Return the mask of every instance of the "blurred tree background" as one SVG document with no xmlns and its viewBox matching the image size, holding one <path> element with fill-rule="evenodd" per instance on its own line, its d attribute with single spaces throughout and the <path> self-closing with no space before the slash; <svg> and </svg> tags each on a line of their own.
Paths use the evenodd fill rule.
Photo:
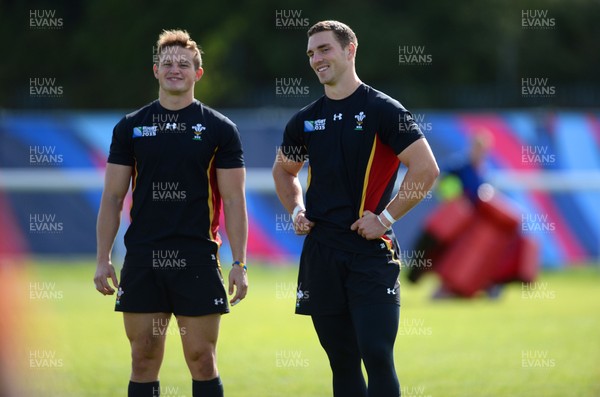
<svg viewBox="0 0 600 397">
<path fill-rule="evenodd" d="M 322 94 L 305 55 L 307 26 L 323 19 L 338 19 L 350 25 L 359 37 L 357 69 L 363 81 L 392 95 L 411 108 L 509 108 L 526 106 L 597 107 L 600 102 L 600 2 L 593 0 L 468 0 L 452 2 L 442 0 L 416 1 L 385 0 L 279 1 L 197 1 L 175 2 L 148 0 L 26 1 L 3 0 L 0 4 L 0 28 L 4 42 L 0 67 L 0 107 L 7 109 L 135 109 L 157 97 L 157 85 L 151 71 L 154 44 L 161 30 L 167 28 L 186 28 L 203 49 L 205 76 L 197 87 L 196 97 L 213 107 L 294 106 L 307 103 L 307 98 L 283 99 L 275 95 L 276 78 L 301 78 L 303 85 L 310 86 L 310 100 Z M 30 78 L 53 78 L 65 91 L 59 99 L 37 98 L 29 94 Z M 547 78 L 549 85 L 556 87 L 556 94 L 549 98 L 526 98 L 521 93 L 521 78 Z M 32 29 L 30 23 L 31 10 L 55 10 L 54 18 L 62 18 L 61 29 Z M 423 66 L 399 63 L 399 47 L 412 46 L 421 48 L 431 61 Z M 522 20 L 523 11 L 538 10 L 555 22 L 548 28 L 524 28 Z M 284 28 L 276 21 L 283 10 L 286 19 L 296 26 Z"/>
</svg>

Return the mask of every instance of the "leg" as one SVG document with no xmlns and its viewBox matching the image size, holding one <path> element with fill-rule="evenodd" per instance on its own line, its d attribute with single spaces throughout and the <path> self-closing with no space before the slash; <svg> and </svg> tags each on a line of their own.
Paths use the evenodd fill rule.
<svg viewBox="0 0 600 397">
<path fill-rule="evenodd" d="M 163 359 L 166 333 L 166 329 L 168 325 L 171 314 L 167 313 L 124 313 L 124 320 L 126 333 L 131 345 L 132 363 L 132 367 L 131 380 L 135 382 L 152 382 L 158 380 L 158 374 Z"/>
<path fill-rule="evenodd" d="M 199 316 L 186 316 L 178 315 L 177 318 L 181 336 L 185 359 L 193 379 L 193 396 L 219 397 L 223 396 L 223 389 L 217 367 L 216 350 L 221 314 L 216 313 L 214 314 Z"/>
<path fill-rule="evenodd" d="M 312 315 L 313 323 L 321 344 L 328 356 L 333 375 L 333 389 L 334 397 L 367 397 L 366 385 L 362 371 L 361 364 L 361 359 L 351 318 L 349 314 L 344 315 L 326 316 Z"/>
<path fill-rule="evenodd" d="M 400 397 L 400 387 L 394 365 L 393 348 L 399 325 L 399 306 L 392 304 L 379 304 L 377 305 L 364 305 L 353 309 L 351 314 L 358 341 L 362 358 L 369 377 L 368 392 L 368 397 Z"/>
<path fill-rule="evenodd" d="M 166 331 L 171 314 L 169 313 L 130 313 L 124 312 L 124 318 L 125 330 L 131 346 L 132 368 L 129 386 L 128 396 L 132 397 L 143 396 L 158 396 L 160 393 L 160 388 L 158 380 L 158 376 L 164 353 Z"/>
</svg>

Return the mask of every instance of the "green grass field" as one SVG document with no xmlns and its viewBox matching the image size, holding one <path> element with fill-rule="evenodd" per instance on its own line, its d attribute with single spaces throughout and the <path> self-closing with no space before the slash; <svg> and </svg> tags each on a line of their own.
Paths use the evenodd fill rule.
<svg viewBox="0 0 600 397">
<path fill-rule="evenodd" d="M 531 289 L 518 284 L 510 285 L 498 300 L 479 299 L 434 302 L 428 299 L 437 282 L 432 276 L 416 287 L 403 281 L 401 321 L 396 347 L 396 361 L 404 397 L 499 396 L 600 396 L 600 273 L 597 267 L 585 267 L 556 272 L 544 272 Z M 14 364 L 20 373 L 20 396 L 124 396 L 129 374 L 129 349 L 120 314 L 113 312 L 114 297 L 103 297 L 95 291 L 92 280 L 94 269 L 93 263 L 41 263 L 30 267 L 16 291 L 23 308 Z M 223 317 L 218 351 L 220 371 L 227 397 L 331 397 L 330 373 L 326 357 L 319 345 L 309 318 L 294 315 L 296 269 L 292 267 L 263 267 L 254 265 L 249 272 L 251 287 L 248 298 Z M 191 397 L 191 380 L 183 359 L 178 333 L 172 321 L 168 331 L 167 351 L 161 372 L 162 397 Z"/>
</svg>

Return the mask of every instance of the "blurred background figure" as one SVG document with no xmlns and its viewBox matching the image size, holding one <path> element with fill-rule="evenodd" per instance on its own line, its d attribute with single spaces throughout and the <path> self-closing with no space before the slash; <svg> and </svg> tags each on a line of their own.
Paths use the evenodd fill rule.
<svg viewBox="0 0 600 397">
<path fill-rule="evenodd" d="M 471 140 L 469 150 L 467 155 L 460 153 L 452 162 L 456 165 L 448 169 L 448 175 L 452 175 L 458 178 L 462 187 L 463 194 L 475 205 L 479 199 L 479 192 L 480 188 L 485 189 L 489 195 L 489 186 L 481 187 L 484 185 L 485 163 L 485 159 L 490 148 L 493 143 L 493 137 L 487 130 L 483 129 L 475 132 Z"/>
<path fill-rule="evenodd" d="M 454 155 L 439 188 L 443 201 L 426 219 L 424 226 L 415 246 L 415 250 L 423 253 L 423 257 L 431 263 L 431 267 L 410 267 L 408 277 L 409 281 L 416 283 L 426 271 L 432 270 L 440 277 L 440 285 L 433 298 L 464 297 L 469 298 L 484 290 L 490 298 L 498 298 L 503 285 L 511 281 L 532 282 L 536 277 L 539 265 L 537 245 L 533 240 L 522 235 L 519 227 L 520 221 L 518 214 L 485 179 L 485 162 L 488 151 L 493 144 L 493 135 L 485 129 L 479 129 L 472 134 L 467 154 Z"/>
</svg>

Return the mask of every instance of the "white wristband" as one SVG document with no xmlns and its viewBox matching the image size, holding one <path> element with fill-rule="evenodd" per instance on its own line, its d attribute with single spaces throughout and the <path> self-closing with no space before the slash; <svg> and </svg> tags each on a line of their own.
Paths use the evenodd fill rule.
<svg viewBox="0 0 600 397">
<path fill-rule="evenodd" d="M 387 230 L 389 230 L 391 226 L 389 227 L 384 224 L 379 216 L 376 216 L 377 219 L 382 226 Z"/>
<path fill-rule="evenodd" d="M 295 223 L 297 215 L 302 211 L 305 211 L 305 208 L 301 205 L 297 205 L 294 209 L 292 215 L 292 219 L 293 223 Z"/>
<path fill-rule="evenodd" d="M 386 208 L 381 214 L 382 215 L 383 215 L 390 224 L 390 228 L 396 221 L 396 219 L 394 219 L 388 211 Z"/>
</svg>

